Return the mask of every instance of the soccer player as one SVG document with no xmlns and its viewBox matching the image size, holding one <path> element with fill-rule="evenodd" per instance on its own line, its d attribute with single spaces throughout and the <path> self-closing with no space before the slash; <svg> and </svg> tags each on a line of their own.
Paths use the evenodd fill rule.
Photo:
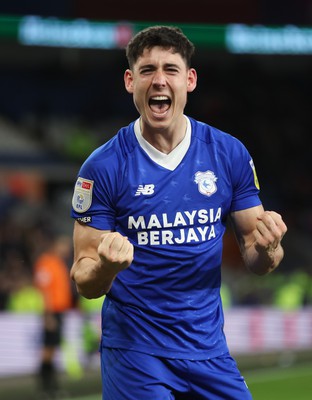
<svg viewBox="0 0 312 400">
<path fill-rule="evenodd" d="M 80 294 L 88 298 L 95 298 L 106 294 L 102 312 L 101 368 L 104 400 L 173 399 L 225 399 L 242 400 L 251 399 L 251 395 L 229 351 L 223 330 L 224 322 L 220 293 L 222 239 L 228 218 L 232 221 L 242 255 L 247 267 L 256 274 L 262 275 L 274 270 L 283 258 L 282 238 L 287 229 L 280 215 L 273 211 L 265 211 L 259 197 L 259 187 L 253 161 L 243 144 L 233 136 L 183 114 L 188 95 L 197 87 L 197 72 L 191 65 L 194 47 L 180 29 L 166 26 L 154 26 L 141 31 L 130 40 L 126 50 L 129 66 L 124 75 L 125 88 L 132 96 L 139 115 L 138 119 L 120 130 L 113 138 L 93 152 L 81 167 L 75 186 L 72 205 L 72 216 L 76 219 L 74 229 L 74 262 L 70 273 Z"/>
</svg>

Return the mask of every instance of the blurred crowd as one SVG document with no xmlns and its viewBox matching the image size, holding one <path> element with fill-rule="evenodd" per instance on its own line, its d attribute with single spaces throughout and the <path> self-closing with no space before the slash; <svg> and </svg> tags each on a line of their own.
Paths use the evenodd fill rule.
<svg viewBox="0 0 312 400">
<path fill-rule="evenodd" d="M 39 256 L 47 251 L 54 239 L 54 234 L 50 230 L 46 220 L 35 220 L 31 224 L 30 219 L 13 216 L 7 216 L 1 220 L 0 239 L 0 258 L 1 262 L 0 275 L 0 310 L 4 311 L 25 312 L 31 312 L 42 313 L 44 308 L 43 299 L 39 290 L 35 287 L 34 278 L 34 272 L 35 264 Z M 69 276 L 69 267 L 71 262 L 70 251 L 64 260 L 67 266 Z M 75 292 L 73 287 L 72 294 L 71 306 L 75 308 Z M 68 245 L 68 237 L 64 235 L 64 245 Z"/>
</svg>

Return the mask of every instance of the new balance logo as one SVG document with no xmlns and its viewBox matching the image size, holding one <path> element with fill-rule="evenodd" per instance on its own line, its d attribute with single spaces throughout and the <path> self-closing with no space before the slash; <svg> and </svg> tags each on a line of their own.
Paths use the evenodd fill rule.
<svg viewBox="0 0 312 400">
<path fill-rule="evenodd" d="M 135 196 L 144 195 L 150 195 L 154 193 L 154 189 L 155 185 L 153 184 L 148 184 L 146 185 L 139 185 L 137 190 L 135 194 Z"/>
</svg>

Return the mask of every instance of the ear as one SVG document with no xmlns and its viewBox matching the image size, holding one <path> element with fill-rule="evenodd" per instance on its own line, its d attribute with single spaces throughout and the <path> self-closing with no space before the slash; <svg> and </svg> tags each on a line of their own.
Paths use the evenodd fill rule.
<svg viewBox="0 0 312 400">
<path fill-rule="evenodd" d="M 197 73 L 195 69 L 194 68 L 190 68 L 188 71 L 187 92 L 191 92 L 196 88 L 197 84 Z"/>
<path fill-rule="evenodd" d="M 127 69 L 124 74 L 124 79 L 125 87 L 128 92 L 128 93 L 132 94 L 133 92 L 133 74 L 131 70 L 129 69 Z"/>
</svg>

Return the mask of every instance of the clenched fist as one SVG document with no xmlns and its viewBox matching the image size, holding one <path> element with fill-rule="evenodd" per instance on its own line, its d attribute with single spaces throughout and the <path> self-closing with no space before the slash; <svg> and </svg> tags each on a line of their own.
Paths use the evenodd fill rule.
<svg viewBox="0 0 312 400">
<path fill-rule="evenodd" d="M 255 236 L 257 246 L 264 248 L 270 252 L 275 251 L 279 245 L 283 237 L 287 231 L 287 227 L 283 221 L 281 215 L 273 211 L 265 211 L 264 213 L 257 217 L 258 221 L 256 225 L 256 229 L 254 231 L 254 238 Z"/>
<path fill-rule="evenodd" d="M 122 271 L 130 266 L 133 260 L 134 248 L 130 242 L 127 237 L 123 236 L 117 232 L 109 232 L 101 235 L 100 239 L 100 243 L 98 247 L 98 254 L 103 265 L 108 265 L 115 269 L 116 272 Z"/>
</svg>

